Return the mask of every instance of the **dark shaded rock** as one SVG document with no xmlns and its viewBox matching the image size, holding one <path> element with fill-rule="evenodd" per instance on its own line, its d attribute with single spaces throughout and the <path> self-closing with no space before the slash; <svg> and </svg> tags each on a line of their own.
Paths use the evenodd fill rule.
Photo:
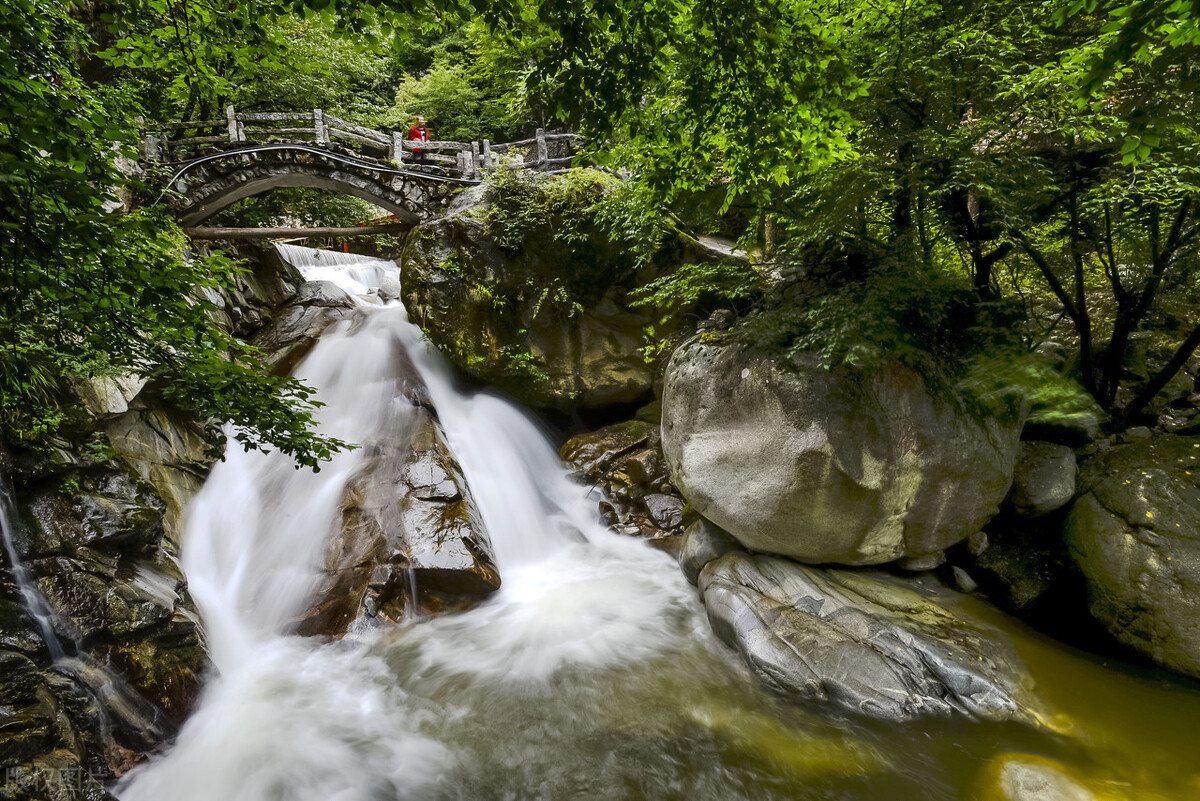
<svg viewBox="0 0 1200 801">
<path fill-rule="evenodd" d="M 966 564 L 992 600 L 1005 609 L 1018 613 L 1030 612 L 1039 604 L 1062 598 L 1062 593 L 1076 590 L 1072 568 L 1067 557 L 1062 532 L 1064 516 L 1061 512 L 1033 519 L 1021 517 L 1010 512 L 998 517 L 990 523 L 986 535 L 989 545 L 977 553 L 964 554 Z"/>
<path fill-rule="evenodd" d="M 1200 438 L 1164 435 L 1114 447 L 1090 459 L 1080 472 L 1080 493 L 1067 519 L 1066 534 L 1070 554 L 1088 583 L 1090 611 L 1117 639 L 1171 669 L 1200 679 Z"/>
<path fill-rule="evenodd" d="M 1017 513 L 1029 517 L 1035 517 L 1046 514 L 1063 506 L 1073 498 L 1075 493 L 1076 461 L 1074 451 L 1068 447 L 1051 443 L 1026 441 L 1022 442 L 1014 471 L 1013 484 L 1009 500 Z"/>
<path fill-rule="evenodd" d="M 56 749 L 39 755 L 25 764 L 10 766 L 6 771 L 9 777 L 0 797 L 7 801 L 114 801 L 114 797 L 108 793 L 90 768 L 85 767 L 73 753 L 65 749 Z"/>
<path fill-rule="evenodd" d="M 28 703 L 36 700 L 36 693 L 41 681 L 36 664 L 26 656 L 18 652 L 5 650 L 0 652 L 0 705 Z"/>
<path fill-rule="evenodd" d="M 600 516 L 618 533 L 655 539 L 669 538 L 682 533 L 685 505 L 670 481 L 670 474 L 662 455 L 658 427 L 640 419 L 611 425 L 570 439 L 560 448 L 560 456 L 574 468 L 576 476 L 581 482 L 598 488 L 601 492 L 599 500 Z"/>
<path fill-rule="evenodd" d="M 324 330 L 335 321 L 345 319 L 350 313 L 350 309 L 342 306 L 298 305 L 287 306 L 279 312 L 270 325 L 263 329 L 251 340 L 251 344 L 264 352 L 266 362 L 278 374 L 290 374 L 298 363 L 309 353 Z"/>
<path fill-rule="evenodd" d="M 703 518 L 699 518 L 687 527 L 679 560 L 681 568 L 691 585 L 697 584 L 700 572 L 710 562 L 730 552 L 743 550 L 740 544 L 726 532 Z"/>
<path fill-rule="evenodd" d="M 978 531 L 997 511 L 1010 486 L 1021 420 L 1015 411 L 1009 420 L 996 416 L 977 419 L 954 397 L 933 392 L 919 375 L 896 364 L 868 371 L 845 367 L 830 371 L 803 363 L 783 368 L 774 359 L 739 348 L 694 341 L 677 348 L 667 368 L 663 402 L 663 449 L 675 486 L 696 510 L 753 549 L 783 554 L 808 562 L 863 565 L 934 554 Z"/>
<path fill-rule="evenodd" d="M 957 566 L 951 566 L 951 575 L 954 587 L 963 593 L 971 593 L 976 591 L 980 585 L 962 568 Z"/>
<path fill-rule="evenodd" d="M 23 543 L 23 552 L 28 556 L 34 556 L 59 553 L 85 545 L 129 546 L 153 546 L 163 537 L 162 521 L 165 505 L 147 487 L 138 485 L 126 473 L 113 471 L 96 476 L 86 474 L 78 480 L 71 478 L 68 483 L 58 482 L 42 487 L 23 498 L 22 513 L 25 519 L 35 524 L 28 543 Z"/>
<path fill-rule="evenodd" d="M 1099 438 L 1104 417 L 1099 409 L 1067 415 L 1063 415 L 1034 409 L 1024 424 L 1022 436 L 1028 440 L 1045 441 L 1064 445 L 1073 448 L 1083 447 Z"/>
<path fill-rule="evenodd" d="M 199 689 L 201 672 L 207 667 L 196 615 L 175 559 L 173 545 L 164 537 L 163 514 L 166 506 L 149 485 L 110 462 L 59 475 L 17 493 L 17 506 L 24 511 L 24 524 L 14 521 L 31 576 L 53 612 L 52 625 L 67 657 L 46 671 L 47 647 L 13 601 L 0 602 L 0 644 L 23 652 L 0 651 L 5 690 L 18 694 L 20 733 L 0 738 L 0 752 L 17 749 L 9 764 L 34 771 L 54 779 L 61 756 L 68 772 L 87 764 L 108 777 L 119 775 L 167 740 L 190 711 Z M 169 440 L 156 437 L 158 449 L 169 446 Z M 44 718 L 54 721 L 46 728 L 36 722 Z M 121 418 L 142 413 L 132 410 Z M 63 798 L 82 797 L 72 792 Z"/>
<path fill-rule="evenodd" d="M 774 557 L 733 552 L 709 563 L 700 574 L 699 584 L 710 622 L 721 639 L 737 649 L 760 679 L 777 691 L 806 700 L 825 701 L 864 715 L 894 721 L 959 714 L 995 721 L 1010 720 L 1040 726 L 1046 716 L 1027 686 L 1030 681 L 1004 634 L 913 590 L 919 585 L 882 574 L 818 569 Z"/>
</svg>

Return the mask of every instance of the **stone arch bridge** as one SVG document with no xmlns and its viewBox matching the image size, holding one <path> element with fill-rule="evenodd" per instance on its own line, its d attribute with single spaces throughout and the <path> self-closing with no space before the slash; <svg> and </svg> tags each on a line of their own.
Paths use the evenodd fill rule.
<svg viewBox="0 0 1200 801">
<path fill-rule="evenodd" d="M 438 214 L 462 187 L 473 185 L 480 181 L 395 168 L 350 154 L 318 149 L 306 145 L 280 143 L 227 150 L 197 158 L 181 166 L 172 177 L 168 189 L 162 196 L 168 209 L 184 228 L 195 226 L 239 200 L 281 187 L 301 187 L 328 190 L 361 198 L 390 212 L 403 222 L 415 224 Z"/>
<path fill-rule="evenodd" d="M 163 203 L 185 228 L 193 227 L 237 201 L 281 187 L 307 187 L 356 196 L 392 212 L 400 221 L 413 225 L 440 214 L 459 190 L 479 183 L 485 171 L 501 168 L 526 168 L 551 171 L 571 166 L 580 137 L 568 134 L 547 134 L 540 128 L 533 139 L 503 144 L 404 140 L 399 133 L 385 133 L 344 121 L 316 109 L 309 113 L 240 113 L 228 106 L 225 119 L 143 125 L 142 162 L 162 190 L 154 203 Z"/>
</svg>

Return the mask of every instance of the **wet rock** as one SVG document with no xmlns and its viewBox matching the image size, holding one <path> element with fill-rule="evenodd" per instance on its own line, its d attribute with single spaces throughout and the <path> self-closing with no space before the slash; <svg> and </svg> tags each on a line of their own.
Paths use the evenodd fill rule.
<svg viewBox="0 0 1200 801">
<path fill-rule="evenodd" d="M 1066 533 L 1070 554 L 1088 583 L 1090 612 L 1119 640 L 1168 668 L 1200 679 L 1200 437 L 1160 436 L 1116 446 L 1088 460 L 1080 474 L 1080 494 L 1067 518 Z"/>
<path fill-rule="evenodd" d="M 984 801 L 1097 801 L 1097 796 L 1066 773 L 1065 767 L 1046 758 L 1025 754 L 1008 754 L 997 758 L 985 769 L 984 788 Z"/>
<path fill-rule="evenodd" d="M 261 350 L 265 355 L 264 361 L 278 374 L 290 374 L 298 363 L 310 352 L 325 329 L 334 322 L 348 317 L 352 310 L 343 306 L 331 306 L 296 304 L 281 309 L 274 320 L 251 340 L 251 344 Z"/>
<path fill-rule="evenodd" d="M 17 499 L 22 515 L 16 540 L 39 590 L 54 611 L 52 622 L 58 639 L 81 664 L 103 665 L 109 682 L 128 686 L 142 701 L 179 724 L 193 705 L 207 661 L 199 634 L 198 618 L 176 560 L 173 544 L 164 536 L 164 503 L 151 486 L 124 469 L 110 465 L 63 475 L 18 492 Z M 0 629 L 19 628 L 30 624 L 0 614 Z M 158 745 L 170 733 L 164 729 L 157 740 L 140 744 L 138 754 Z M 47 657 L 44 643 L 26 654 L 37 661 Z M 20 637 L 4 638 L 4 644 L 21 644 Z M 72 692 L 69 688 L 61 693 L 65 704 Z M 95 734 L 102 742 L 107 735 Z"/>
<path fill-rule="evenodd" d="M 658 426 L 641 419 L 611 425 L 570 439 L 560 448 L 560 457 L 574 468 L 577 479 L 600 490 L 597 494 L 601 517 L 617 532 L 654 539 L 665 539 L 682 534 L 685 504 L 673 485 L 661 450 Z"/>
<path fill-rule="evenodd" d="M 971 593 L 976 591 L 980 585 L 962 568 L 957 566 L 952 566 L 951 571 L 951 576 L 955 587 L 960 591 L 966 593 Z"/>
<path fill-rule="evenodd" d="M 682 525 L 684 504 L 682 500 L 676 497 L 659 493 L 646 495 L 643 501 L 651 518 L 660 529 L 670 529 Z"/>
<path fill-rule="evenodd" d="M 386 442 L 367 443 L 367 458 L 347 483 L 341 498 L 341 531 L 327 544 L 323 576 L 312 603 L 297 622 L 298 634 L 340 636 L 362 612 L 394 622 L 403 618 L 409 610 L 431 613 L 466 609 L 478 604 L 501 586 L 491 544 L 463 474 L 446 441 L 443 431 L 427 404 L 427 392 L 411 364 L 404 357 L 398 365 L 402 394 L 413 406 L 408 428 Z"/>
<path fill-rule="evenodd" d="M 752 549 L 783 554 L 808 562 L 865 565 L 934 554 L 980 530 L 1007 496 L 1018 446 L 1019 416 L 976 419 L 954 398 L 935 395 L 920 376 L 896 364 L 869 371 L 841 368 L 830 371 L 803 362 L 785 369 L 772 359 L 740 348 L 693 341 L 677 349 L 668 366 L 663 401 L 663 450 L 675 485 L 691 506 Z"/>
<path fill-rule="evenodd" d="M 23 517 L 35 525 L 23 550 L 28 557 L 63 552 L 84 545 L 135 546 L 155 546 L 163 535 L 162 521 L 165 505 L 147 486 L 139 486 L 124 472 L 113 471 L 95 475 L 85 475 L 43 486 L 24 496 L 21 510 Z"/>
<path fill-rule="evenodd" d="M 1010 501 L 1017 513 L 1029 517 L 1038 517 L 1062 507 L 1075 496 L 1076 461 L 1073 450 L 1068 447 L 1051 443 L 1022 441 L 1015 468 Z"/>
<path fill-rule="evenodd" d="M 381 300 L 388 301 L 400 300 L 402 288 L 399 281 L 391 278 L 386 278 L 381 284 L 378 289 L 378 295 Z"/>
<path fill-rule="evenodd" d="M 0 705 L 27 703 L 35 700 L 37 689 L 40 685 L 40 678 L 36 664 L 26 656 L 16 651 L 2 650 L 0 654 Z"/>
<path fill-rule="evenodd" d="M 408 454 L 393 483 L 401 493 L 400 500 L 379 508 L 375 513 L 388 542 L 388 575 L 385 581 L 372 580 L 373 607 L 392 621 L 401 618 L 410 603 L 423 612 L 432 613 L 474 607 L 501 586 L 489 539 L 465 479 L 446 442 L 440 427 L 426 409 L 420 409 L 415 433 Z M 416 597 L 412 597 L 410 579 L 415 583 Z"/>
<path fill-rule="evenodd" d="M 690 583 L 694 585 L 698 582 L 700 572 L 710 562 L 732 551 L 742 551 L 741 546 L 728 533 L 706 520 L 700 518 L 687 527 L 683 545 L 679 560 L 681 568 Z"/>
<path fill-rule="evenodd" d="M 298 305 L 306 306 L 344 308 L 348 309 L 354 307 L 355 301 L 346 291 L 333 282 L 325 280 L 316 280 L 303 282 L 299 287 L 294 303 Z"/>
<path fill-rule="evenodd" d="M 817 569 L 775 557 L 731 552 L 709 563 L 700 574 L 699 584 L 710 622 L 720 639 L 736 648 L 759 678 L 772 688 L 793 697 L 828 702 L 857 713 L 892 721 L 959 714 L 995 721 L 1010 720 L 1040 726 L 1046 716 L 1027 686 L 1030 681 L 1004 634 L 914 590 L 921 585 L 882 574 Z"/>
<path fill-rule="evenodd" d="M 196 425 L 163 410 L 143 408 L 132 410 L 107 423 L 105 429 L 109 443 L 121 461 L 142 481 L 149 485 L 165 505 L 163 527 L 166 541 L 174 548 L 178 546 L 182 532 L 183 509 L 201 487 L 213 460 L 210 445 Z"/>
<path fill-rule="evenodd" d="M 560 456 L 586 478 L 593 481 L 601 480 L 606 474 L 619 467 L 624 458 L 659 443 L 656 426 L 642 421 L 634 420 L 605 427 L 593 432 L 574 437 L 566 442 L 560 450 Z"/>
</svg>

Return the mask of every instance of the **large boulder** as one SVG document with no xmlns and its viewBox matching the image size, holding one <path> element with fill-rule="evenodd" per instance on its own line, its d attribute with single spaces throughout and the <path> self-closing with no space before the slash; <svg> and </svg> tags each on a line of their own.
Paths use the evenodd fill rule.
<svg viewBox="0 0 1200 801">
<path fill-rule="evenodd" d="M 55 612 L 54 623 L 58 637 L 82 657 L 104 665 L 177 723 L 182 722 L 195 700 L 207 661 L 200 637 L 199 620 L 175 557 L 174 546 L 164 536 L 164 504 L 151 487 L 123 470 L 110 468 L 72 475 L 39 484 L 22 493 L 20 507 L 27 526 L 17 538 L 42 595 Z"/>
<path fill-rule="evenodd" d="M 674 482 L 690 505 L 752 549 L 787 555 L 806 562 L 863 565 L 931 556 L 978 531 L 996 512 L 1009 491 L 1020 431 L 1019 413 L 975 417 L 947 390 L 936 393 L 920 375 L 895 363 L 871 370 L 843 367 L 830 370 L 800 360 L 787 364 L 743 348 L 694 340 L 676 350 L 666 370 L 662 420 L 663 450 Z"/>
<path fill-rule="evenodd" d="M 1200 679 L 1200 438 L 1166 435 L 1113 447 L 1085 463 L 1080 476 L 1080 493 L 1067 519 L 1066 533 L 1070 554 L 1087 580 L 1091 613 L 1119 640 L 1171 669 Z"/>
<path fill-rule="evenodd" d="M 1031 683 L 1012 647 L 1001 632 L 930 596 L 916 580 L 901 580 L 886 574 L 814 568 L 776 557 L 732 551 L 709 562 L 700 572 L 699 585 L 709 619 L 718 637 L 738 650 L 755 674 L 770 687 L 792 697 L 826 702 L 879 720 L 902 721 L 921 717 L 961 715 L 995 721 L 1015 721 L 1041 727 L 1049 719 L 1029 687 Z"/>
<path fill-rule="evenodd" d="M 289 374 L 312 349 L 326 328 L 335 322 L 349 316 L 354 305 L 352 298 L 332 284 L 323 281 L 303 284 L 303 297 L 277 311 L 270 324 L 259 330 L 250 343 L 263 352 L 265 362 L 278 374 Z"/>
<path fill-rule="evenodd" d="M 636 268 L 632 254 L 591 225 L 581 235 L 564 238 L 554 225 L 534 225 L 518 244 L 494 235 L 488 221 L 494 207 L 486 193 L 475 191 L 457 199 L 446 216 L 418 225 L 406 240 L 400 260 L 403 300 L 412 318 L 455 365 L 482 382 L 499 387 L 532 406 L 560 410 L 584 410 L 645 400 L 651 394 L 653 374 L 642 353 L 645 328 L 660 322 L 651 310 L 630 308 L 628 290 L 654 276 L 664 262 L 681 257 L 679 242 L 661 253 L 651 265 Z"/>
<path fill-rule="evenodd" d="M 90 461 L 21 483 L 15 495 L 16 508 L 6 510 L 15 550 L 23 557 L 34 592 L 42 597 L 48 631 L 24 611 L 17 597 L 4 597 L 9 587 L 0 585 L 0 699 L 7 715 L 0 731 L 0 768 L 29 782 L 29 787 L 8 786 L 16 798 L 40 798 L 54 786 L 63 789 L 55 798 L 105 798 L 100 781 L 119 776 L 168 740 L 193 706 L 207 663 L 196 612 L 174 558 L 174 548 L 164 535 L 164 503 L 151 486 L 115 461 Z M 51 665 L 51 653 L 64 654 Z"/>
<path fill-rule="evenodd" d="M 165 540 L 176 552 L 181 541 L 184 508 L 201 488 L 214 458 L 212 445 L 205 437 L 199 426 L 171 412 L 138 403 L 137 407 L 107 422 L 105 430 L 110 447 L 127 468 L 153 489 L 154 493 L 165 505 L 163 524 Z"/>
<path fill-rule="evenodd" d="M 526 402 L 546 408 L 588 408 L 635 402 L 649 394 L 653 375 L 641 354 L 644 327 L 652 322 L 648 315 L 630 310 L 621 287 L 596 288 L 582 295 L 578 309 L 564 308 L 555 296 L 573 278 L 586 270 L 567 248 L 550 240 L 514 253 L 501 249 L 489 237 L 482 222 L 465 213 L 423 224 L 408 238 L 401 261 L 404 304 L 434 342 L 457 366 L 481 381 L 501 387 Z"/>
</svg>

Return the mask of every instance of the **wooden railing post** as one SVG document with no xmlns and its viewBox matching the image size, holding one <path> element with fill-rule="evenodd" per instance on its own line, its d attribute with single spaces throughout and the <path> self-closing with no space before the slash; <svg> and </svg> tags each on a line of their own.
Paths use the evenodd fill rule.
<svg viewBox="0 0 1200 801">
<path fill-rule="evenodd" d="M 545 129 L 540 127 L 536 129 L 537 159 L 537 168 L 540 172 L 546 170 L 548 158 L 548 148 L 545 136 Z"/>
<path fill-rule="evenodd" d="M 226 117 L 228 128 L 229 141 L 236 144 L 239 140 L 239 134 L 238 123 L 234 106 L 231 104 L 226 107 Z"/>
<path fill-rule="evenodd" d="M 403 134 L 399 131 L 392 131 L 392 159 L 398 164 L 403 164 Z"/>
<path fill-rule="evenodd" d="M 316 145 L 326 145 L 328 140 L 323 118 L 323 109 L 315 108 L 313 112 L 315 139 Z"/>
</svg>

